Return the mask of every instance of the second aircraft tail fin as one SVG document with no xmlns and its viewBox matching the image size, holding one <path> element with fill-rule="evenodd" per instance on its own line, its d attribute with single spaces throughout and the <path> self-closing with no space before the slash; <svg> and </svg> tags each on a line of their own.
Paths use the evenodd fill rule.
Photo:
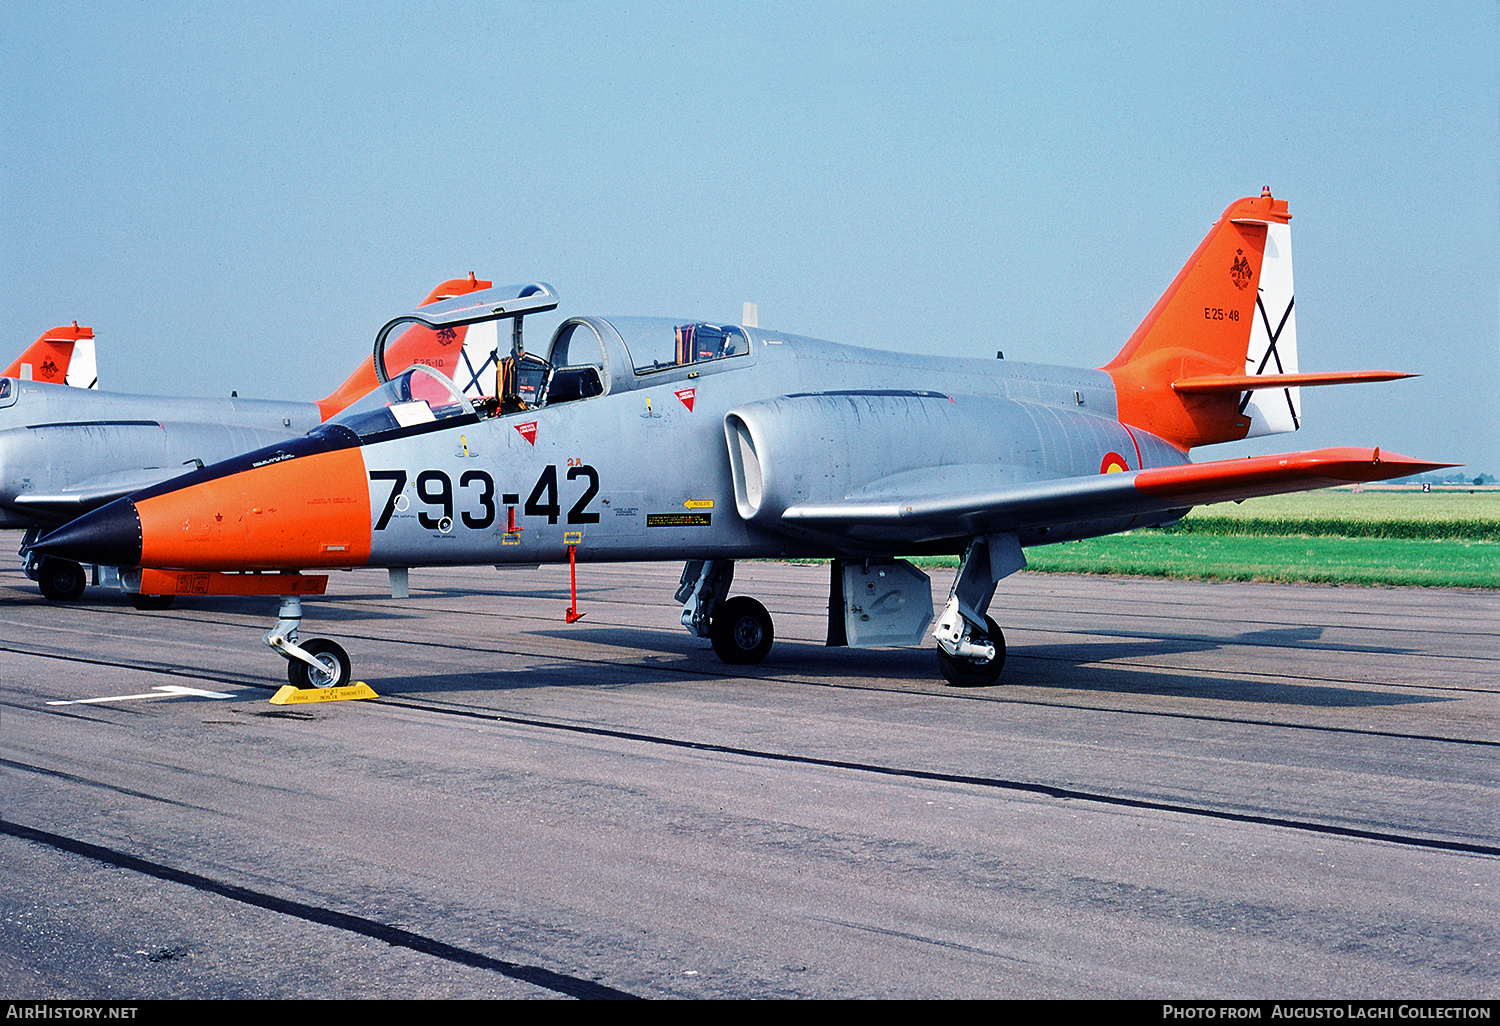
<svg viewBox="0 0 1500 1026">
<path fill-rule="evenodd" d="M 1240 407 L 1241 393 L 1177 393 L 1171 386 L 1180 379 L 1297 372 L 1288 207 L 1265 190 L 1261 196 L 1242 198 L 1229 206 L 1117 356 L 1103 368 L 1115 379 L 1120 420 L 1151 432 L 1184 449 L 1248 436 L 1257 411 Z M 1294 430 L 1299 413 L 1292 395 L 1291 426 L 1283 426 L 1279 417 L 1269 430 Z"/>
<path fill-rule="evenodd" d="M 4 371 L 2 376 L 89 388 L 97 388 L 97 375 L 94 348 L 94 333 L 91 328 L 79 326 L 76 321 L 72 325 L 56 327 L 44 333 L 33 343 Z"/>
<path fill-rule="evenodd" d="M 414 324 L 389 344 L 386 350 L 386 364 L 392 374 L 418 363 L 433 366 L 451 378 L 458 378 L 467 327 L 448 328 L 437 331 Z M 326 421 L 379 385 L 372 358 L 368 356 L 350 377 L 326 398 L 318 402 L 322 418 Z M 476 279 L 472 272 L 467 279 L 456 279 L 445 282 L 433 289 L 421 305 L 425 306 L 443 300 L 492 287 L 492 281 Z"/>
</svg>

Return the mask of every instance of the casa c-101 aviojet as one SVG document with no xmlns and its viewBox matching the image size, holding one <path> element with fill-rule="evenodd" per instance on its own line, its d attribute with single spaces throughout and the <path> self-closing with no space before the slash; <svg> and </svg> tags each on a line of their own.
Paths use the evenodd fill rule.
<svg viewBox="0 0 1500 1026">
<path fill-rule="evenodd" d="M 265 641 L 288 660 L 288 677 L 297 687 L 346 684 L 352 669 L 343 648 L 324 638 L 298 643 L 302 595 L 320 592 L 327 578 L 300 570 L 385 566 L 399 595 L 409 566 L 683 560 L 681 621 L 729 663 L 757 663 L 772 647 L 773 621 L 754 597 L 729 595 L 735 559 L 790 557 L 831 558 L 829 644 L 862 647 L 917 643 L 934 619 L 930 580 L 902 557 L 950 552 L 963 558 L 934 629 L 942 675 L 957 686 L 993 684 L 1004 662 L 1005 640 L 989 609 L 999 580 L 1025 566 L 1024 547 L 1173 522 L 1196 504 L 1400 477 L 1442 466 L 1372 449 L 1340 448 L 1192 464 L 1191 448 L 1300 427 L 1300 386 L 1405 378 L 1396 372 L 1301 373 L 1297 367 L 1288 206 L 1266 192 L 1231 204 L 1115 359 L 1099 370 L 908 355 L 854 348 L 752 326 L 637 318 L 573 317 L 560 324 L 544 355 L 525 351 L 523 316 L 558 304 L 545 284 L 488 290 L 438 303 L 389 322 L 377 336 L 374 363 L 384 385 L 302 438 L 259 450 L 113 502 L 41 539 L 36 548 L 55 556 L 139 568 L 141 590 L 280 595 L 282 615 Z M 444 377 L 419 366 L 386 378 L 384 341 L 413 324 L 433 329 L 512 321 L 495 399 L 473 405 Z"/>
<path fill-rule="evenodd" d="M 25 570 L 49 600 L 66 601 L 82 596 L 89 578 L 108 577 L 95 568 L 92 575 L 76 561 L 44 556 L 31 548 L 38 535 L 121 496 L 182 475 L 185 471 L 302 435 L 380 384 L 371 357 L 325 400 L 303 402 L 252 399 L 134 395 L 96 390 L 94 330 L 76 324 L 47 331 L 0 376 L 0 528 L 25 528 L 21 549 Z M 469 383 L 476 379 L 494 343 L 466 338 L 467 328 L 438 331 L 413 327 L 392 344 L 389 363 L 399 369 L 418 363 L 435 366 Z M 471 276 L 439 284 L 424 301 L 425 305 L 492 286 Z M 171 597 L 132 594 L 132 601 L 144 608 L 161 607 Z"/>
</svg>

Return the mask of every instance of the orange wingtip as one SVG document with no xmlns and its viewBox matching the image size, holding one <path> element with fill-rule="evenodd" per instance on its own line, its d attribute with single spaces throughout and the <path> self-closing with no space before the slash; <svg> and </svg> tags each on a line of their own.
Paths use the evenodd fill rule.
<svg viewBox="0 0 1500 1026">
<path fill-rule="evenodd" d="M 1392 479 L 1447 468 L 1456 464 L 1424 461 L 1375 449 L 1345 447 L 1144 470 L 1136 474 L 1135 488 L 1155 497 L 1204 503 L 1254 497 L 1278 493 Z"/>
<path fill-rule="evenodd" d="M 1411 373 L 1382 370 L 1365 370 L 1367 371 L 1286 374 L 1202 376 L 1179 379 L 1172 382 L 1171 389 L 1180 394 L 1201 394 L 1234 393 L 1253 390 L 1291 387 L 1392 381 L 1419 376 Z"/>
</svg>

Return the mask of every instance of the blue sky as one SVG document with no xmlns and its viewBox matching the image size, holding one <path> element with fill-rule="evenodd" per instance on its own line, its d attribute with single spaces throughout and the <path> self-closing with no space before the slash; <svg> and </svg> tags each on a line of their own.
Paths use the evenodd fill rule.
<svg viewBox="0 0 1500 1026">
<path fill-rule="evenodd" d="M 1291 203 L 1302 369 L 1392 368 L 1423 373 L 1417 381 L 1305 391 L 1302 433 L 1199 452 L 1199 458 L 1340 444 L 1371 445 L 1500 473 L 1500 37 L 1495 3 L 1336 4 L 925 4 L 475 3 L 453 4 L 34 4 L 6 11 L 0 42 L 0 318 L 15 352 L 48 327 L 76 319 L 97 329 L 103 386 L 136 392 L 312 398 L 329 393 L 367 352 L 377 328 L 449 276 L 550 281 L 564 298 L 560 314 L 617 313 L 737 320 L 744 300 L 757 301 L 762 325 L 878 348 L 1099 366 L 1116 352 L 1226 205 L 1267 185 Z"/>
</svg>

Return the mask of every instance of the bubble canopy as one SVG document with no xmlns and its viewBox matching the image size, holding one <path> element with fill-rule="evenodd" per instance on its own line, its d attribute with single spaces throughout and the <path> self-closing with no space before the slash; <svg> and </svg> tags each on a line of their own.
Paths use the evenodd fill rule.
<svg viewBox="0 0 1500 1026">
<path fill-rule="evenodd" d="M 478 420 L 475 410 L 450 379 L 429 367 L 418 365 L 409 368 L 369 393 L 327 423 L 350 429 L 364 442 L 424 432 Z"/>
</svg>

